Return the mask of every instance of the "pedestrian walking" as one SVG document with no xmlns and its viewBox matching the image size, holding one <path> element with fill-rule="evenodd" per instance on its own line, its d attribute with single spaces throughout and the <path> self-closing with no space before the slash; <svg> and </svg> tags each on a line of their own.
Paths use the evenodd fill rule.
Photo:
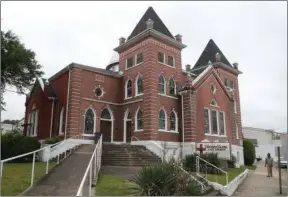
<svg viewBox="0 0 288 197">
<path fill-rule="evenodd" d="M 266 158 L 265 161 L 265 167 L 267 167 L 267 171 L 268 173 L 267 177 L 272 177 L 273 176 L 272 172 L 273 164 L 273 159 L 270 154 L 271 153 L 268 153 Z"/>
</svg>

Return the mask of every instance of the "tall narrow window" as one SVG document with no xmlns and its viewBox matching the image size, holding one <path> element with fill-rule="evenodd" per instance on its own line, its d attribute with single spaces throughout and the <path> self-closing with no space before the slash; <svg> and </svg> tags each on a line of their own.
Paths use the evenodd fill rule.
<svg viewBox="0 0 288 197">
<path fill-rule="evenodd" d="M 94 132 L 95 122 L 95 118 L 93 110 L 89 108 L 86 112 L 85 115 L 85 124 L 84 133 L 87 134 L 93 134 Z"/>
<path fill-rule="evenodd" d="M 210 122 L 209 109 L 204 109 L 204 127 L 205 131 L 204 129 L 205 134 L 209 134 L 210 132 Z"/>
<path fill-rule="evenodd" d="M 130 80 L 128 80 L 126 86 L 126 98 L 128 98 L 132 97 L 132 81 Z"/>
<path fill-rule="evenodd" d="M 174 57 L 172 56 L 168 56 L 168 64 L 169 66 L 173 66 L 174 68 Z"/>
<path fill-rule="evenodd" d="M 165 92 L 165 79 L 161 74 L 159 77 L 158 86 L 158 90 L 160 94 L 165 94 L 166 90 Z"/>
<path fill-rule="evenodd" d="M 171 96 L 175 96 L 176 94 L 176 86 L 174 80 L 171 78 L 169 82 L 169 93 Z"/>
<path fill-rule="evenodd" d="M 236 138 L 239 139 L 239 134 L 237 122 L 235 120 L 236 133 Z"/>
<path fill-rule="evenodd" d="M 140 53 L 136 55 L 136 64 L 139 64 L 143 62 L 143 53 Z"/>
<path fill-rule="evenodd" d="M 228 87 L 229 87 L 228 81 L 229 80 L 225 78 L 224 83 L 225 81 L 225 86 Z"/>
<path fill-rule="evenodd" d="M 164 130 L 166 130 L 166 116 L 164 110 L 160 110 L 159 115 L 159 129 Z"/>
<path fill-rule="evenodd" d="M 137 79 L 136 90 L 136 94 L 139 95 L 143 93 L 143 79 L 142 75 L 139 75 Z"/>
<path fill-rule="evenodd" d="M 234 89 L 234 81 L 231 80 L 230 83 L 230 88 L 233 89 Z"/>
<path fill-rule="evenodd" d="M 142 111 L 143 110 L 139 109 L 136 116 L 136 130 L 142 130 L 143 128 L 143 116 Z"/>
<path fill-rule="evenodd" d="M 158 53 L 158 62 L 163 63 L 164 63 L 164 58 L 165 60 L 164 53 L 160 52 L 159 52 Z"/>
<path fill-rule="evenodd" d="M 176 122 L 177 124 L 176 120 L 177 122 L 176 116 L 174 111 L 173 110 L 170 116 L 170 130 L 172 131 L 176 131 L 177 127 L 177 125 Z"/>
<path fill-rule="evenodd" d="M 219 121 L 220 131 L 220 135 L 225 135 L 225 117 L 224 112 L 219 112 Z"/>
<path fill-rule="evenodd" d="M 126 60 L 126 69 L 131 68 L 133 65 L 133 58 L 131 57 L 127 59 Z"/>
<path fill-rule="evenodd" d="M 237 113 L 237 105 L 235 99 L 234 101 L 234 113 L 238 114 Z"/>
<path fill-rule="evenodd" d="M 212 111 L 212 126 L 213 134 L 218 134 L 218 124 L 217 111 Z"/>
<path fill-rule="evenodd" d="M 65 109 L 63 106 L 60 113 L 60 120 L 59 129 L 59 133 L 60 135 L 64 133 L 65 131 L 65 123 L 66 117 L 65 119 L 66 115 Z"/>
</svg>

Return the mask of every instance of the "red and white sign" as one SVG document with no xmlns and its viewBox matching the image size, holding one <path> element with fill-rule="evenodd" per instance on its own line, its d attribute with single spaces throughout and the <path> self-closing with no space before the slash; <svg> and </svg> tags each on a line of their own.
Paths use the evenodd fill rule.
<svg viewBox="0 0 288 197">
<path fill-rule="evenodd" d="M 230 159 L 230 144 L 228 143 L 214 143 L 200 142 L 202 143 L 197 143 L 196 149 L 197 153 L 217 153 L 219 158 L 224 159 Z"/>
</svg>

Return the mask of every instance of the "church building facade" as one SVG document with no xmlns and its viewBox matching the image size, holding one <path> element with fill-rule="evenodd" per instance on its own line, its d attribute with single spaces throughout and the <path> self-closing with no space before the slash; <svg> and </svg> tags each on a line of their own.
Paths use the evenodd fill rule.
<svg viewBox="0 0 288 197">
<path fill-rule="evenodd" d="M 236 157 L 239 165 L 243 164 L 242 129 L 240 99 L 238 80 L 239 71 L 237 63 L 231 64 L 217 46 L 213 40 L 209 41 L 200 57 L 193 67 L 186 65 L 184 71 L 182 67 L 181 52 L 186 46 L 182 41 L 182 35 L 173 36 L 153 9 L 149 7 L 128 38 L 120 38 L 111 60 L 105 69 L 73 63 L 65 67 L 47 80 L 38 77 L 26 100 L 24 135 L 37 137 L 40 141 L 53 136 L 62 136 L 66 138 L 79 135 L 88 140 L 93 140 L 96 134 L 102 133 L 104 143 L 128 143 L 142 145 L 157 153 L 159 146 L 166 145 L 170 155 L 185 155 L 199 150 L 199 146 L 206 145 L 206 150 L 227 151 Z"/>
</svg>

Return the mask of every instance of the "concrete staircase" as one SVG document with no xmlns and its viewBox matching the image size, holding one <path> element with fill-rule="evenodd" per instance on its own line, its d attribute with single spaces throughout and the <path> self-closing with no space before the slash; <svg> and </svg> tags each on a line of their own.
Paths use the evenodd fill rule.
<svg viewBox="0 0 288 197">
<path fill-rule="evenodd" d="M 151 164 L 156 164 L 161 163 L 161 159 L 155 154 L 149 150 L 144 146 L 137 145 L 123 144 L 119 145 L 113 144 L 105 144 L 104 142 L 103 146 L 102 155 L 102 165 L 113 166 L 143 166 Z"/>
</svg>

